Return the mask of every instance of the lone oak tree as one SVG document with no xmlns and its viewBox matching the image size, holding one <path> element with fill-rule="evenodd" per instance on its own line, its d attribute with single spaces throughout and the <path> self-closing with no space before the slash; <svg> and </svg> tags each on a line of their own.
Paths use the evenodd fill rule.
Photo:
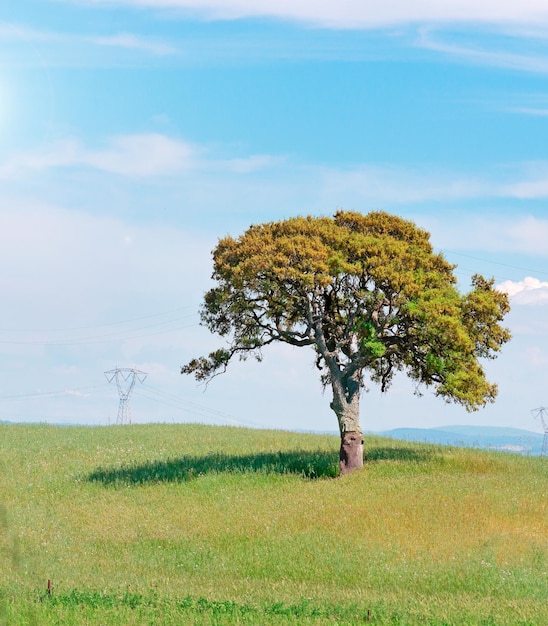
<svg viewBox="0 0 548 626">
<path fill-rule="evenodd" d="M 409 221 L 383 212 L 362 213 L 339 211 L 332 217 L 297 217 L 277 222 L 252 225 L 240 238 L 221 238 L 213 253 L 215 286 L 206 294 L 201 313 L 202 324 L 229 340 L 226 347 L 184 364 L 181 371 L 205 382 L 224 370 L 235 355 L 243 359 L 250 355 L 261 361 L 261 348 L 274 342 L 313 347 L 324 387 L 331 386 L 333 397 L 330 405 L 337 416 L 341 438 L 340 469 L 343 475 L 363 465 L 363 444 L 359 416 L 359 403 L 366 376 L 386 391 L 397 371 L 404 371 L 415 383 L 433 387 L 437 395 L 473 410 L 495 400 L 497 386 L 487 381 L 479 358 L 493 358 L 511 334 L 499 324 L 509 309 L 508 296 L 494 289 L 494 281 L 475 274 L 470 292 L 461 296 L 455 285 L 454 267 L 432 249 L 428 233 Z"/>
</svg>

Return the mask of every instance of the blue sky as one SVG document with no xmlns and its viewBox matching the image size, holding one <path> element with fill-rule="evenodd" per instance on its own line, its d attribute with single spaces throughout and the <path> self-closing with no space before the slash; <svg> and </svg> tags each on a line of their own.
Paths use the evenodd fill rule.
<svg viewBox="0 0 548 626">
<path fill-rule="evenodd" d="M 116 367 L 134 367 L 149 373 L 145 383 L 136 385 L 131 401 L 133 421 L 192 421 L 334 431 L 337 423 L 316 377 L 313 353 L 280 345 L 267 351 L 263 363 L 239 363 L 204 389 L 179 374 L 180 365 L 220 344 L 198 325 L 198 307 L 211 275 L 211 251 L 218 237 L 242 232 L 249 224 L 301 214 L 328 215 L 341 208 L 365 211 L 383 209 L 410 219 L 431 232 L 433 246 L 459 267 L 455 272 L 464 291 L 476 271 L 492 277 L 511 294 L 512 311 L 507 321 L 514 336 L 496 361 L 485 364 L 490 377 L 501 389 L 497 403 L 471 415 L 434 397 L 428 389 L 420 399 L 403 377 L 384 396 L 372 387 L 362 400 L 362 427 L 374 431 L 403 426 L 431 427 L 459 423 L 540 429 L 529 410 L 547 403 L 548 324 L 548 7 L 544 0 L 506 1 L 395 2 L 382 6 L 371 1 L 123 0 L 7 0 L 0 11 L 0 322 L 0 420 L 104 424 L 117 418 L 118 394 L 103 373 Z"/>
</svg>

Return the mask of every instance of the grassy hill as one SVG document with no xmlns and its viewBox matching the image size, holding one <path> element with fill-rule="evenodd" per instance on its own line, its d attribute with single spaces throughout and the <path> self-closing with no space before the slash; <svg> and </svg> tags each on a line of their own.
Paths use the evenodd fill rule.
<svg viewBox="0 0 548 626">
<path fill-rule="evenodd" d="M 166 624 L 315 624 L 538 625 L 548 623 L 548 459 L 367 437 L 365 469 L 341 480 L 336 477 L 338 446 L 337 437 L 195 425 L 140 425 L 102 428 L 0 425 L 0 624 L 26 625 L 81 624 L 121 625 Z"/>
</svg>

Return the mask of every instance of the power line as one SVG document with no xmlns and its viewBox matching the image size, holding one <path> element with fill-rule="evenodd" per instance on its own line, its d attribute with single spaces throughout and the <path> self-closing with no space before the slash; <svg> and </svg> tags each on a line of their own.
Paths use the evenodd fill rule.
<svg viewBox="0 0 548 626">
<path fill-rule="evenodd" d="M 133 318 L 127 320 L 123 320 L 101 324 L 83 326 L 52 329 L 10 329 L 0 328 L 0 332 L 26 332 L 30 333 L 45 332 L 69 332 L 77 330 L 88 330 L 98 328 L 107 328 L 107 327 L 120 325 L 157 317 L 171 315 L 180 311 L 191 309 L 197 309 L 199 305 L 192 304 L 167 311 Z"/>
<path fill-rule="evenodd" d="M 471 255 L 450 250 L 441 250 L 445 254 L 450 254 L 467 258 L 482 262 L 488 263 L 522 271 L 528 272 L 532 274 L 537 274 L 548 275 L 548 271 L 541 270 L 522 267 L 507 263 L 496 261 L 490 259 L 482 258 Z"/>
<path fill-rule="evenodd" d="M 123 341 L 148 337 L 163 334 L 175 332 L 189 328 L 199 326 L 199 323 L 187 324 L 153 332 L 127 335 L 127 333 L 137 333 L 148 328 L 152 328 L 166 324 L 172 324 L 183 320 L 170 320 L 134 329 L 122 330 L 121 331 L 85 337 L 80 337 L 72 339 L 54 339 L 50 340 L 46 339 L 22 340 L 0 340 L 0 344 L 7 345 L 49 346 L 62 346 L 85 345 L 100 343 L 105 343 L 119 341 Z"/>
<path fill-rule="evenodd" d="M 173 408 L 179 411 L 201 418 L 206 418 L 221 424 L 246 427 L 259 428 L 259 424 L 253 423 L 219 410 L 194 402 L 185 399 L 178 395 L 159 390 L 147 384 L 142 377 L 146 373 L 128 368 L 124 372 L 119 368 L 105 372 L 109 381 L 115 382 L 116 371 L 119 371 L 119 382 L 122 388 L 119 392 L 120 399 L 118 423 L 129 423 L 131 419 L 131 413 L 129 405 L 129 394 L 133 393 L 137 395 Z M 105 391 L 109 385 L 105 384 L 66 389 L 38 392 L 33 392 L 0 396 L 0 402 L 7 401 L 28 401 L 71 396 L 83 396 L 97 390 Z M 135 371 L 136 379 L 133 383 L 139 382 L 141 386 L 128 389 L 131 383 L 131 371 Z M 128 380 L 124 380 L 124 375 L 129 376 Z M 139 381 L 138 375 L 142 375 Z"/>
<path fill-rule="evenodd" d="M 94 385 L 96 386 L 83 387 L 67 389 L 56 391 L 35 392 L 31 393 L 9 395 L 5 396 L 0 396 L 0 401 L 11 401 L 26 400 L 39 399 L 53 397 L 66 396 L 82 394 L 104 387 L 104 385 Z"/>
<path fill-rule="evenodd" d="M 233 416 L 216 409 L 212 409 L 203 405 L 188 401 L 176 395 L 160 391 L 147 384 L 143 384 L 140 389 L 134 391 L 136 394 L 186 412 L 203 417 L 209 418 L 225 424 L 258 428 L 259 425 Z"/>
</svg>

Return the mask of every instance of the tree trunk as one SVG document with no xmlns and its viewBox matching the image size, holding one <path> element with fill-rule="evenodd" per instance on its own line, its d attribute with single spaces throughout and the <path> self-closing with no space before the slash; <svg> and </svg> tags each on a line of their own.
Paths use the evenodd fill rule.
<svg viewBox="0 0 548 626">
<path fill-rule="evenodd" d="M 333 395 L 333 400 L 330 405 L 337 416 L 341 438 L 340 455 L 340 475 L 348 474 L 363 466 L 363 446 L 364 442 L 359 421 L 359 411 L 360 389 L 359 384 L 354 379 L 344 384 L 341 376 L 336 379 L 332 379 Z"/>
<path fill-rule="evenodd" d="M 340 460 L 340 474 L 343 475 L 348 474 L 359 468 L 363 467 L 363 448 L 364 440 L 361 431 L 351 431 L 347 432 L 341 433 Z"/>
</svg>

